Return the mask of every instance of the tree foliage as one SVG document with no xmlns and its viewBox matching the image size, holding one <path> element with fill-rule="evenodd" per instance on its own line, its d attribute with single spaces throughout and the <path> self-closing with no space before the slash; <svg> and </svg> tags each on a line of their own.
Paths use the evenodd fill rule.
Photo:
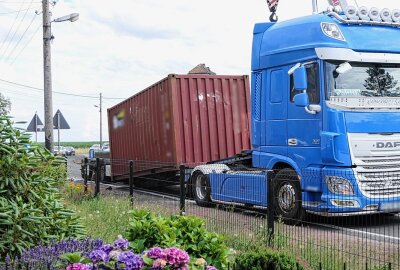
<svg viewBox="0 0 400 270">
<path fill-rule="evenodd" d="M 1 92 L 0 95 L 0 115 L 7 115 L 10 111 L 11 107 L 11 103 L 9 99 L 7 99 Z"/>
<path fill-rule="evenodd" d="M 377 66 L 373 66 L 375 67 L 370 67 L 365 71 L 368 75 L 368 79 L 365 79 L 365 83 L 363 84 L 365 88 L 375 93 L 372 93 L 377 96 L 388 96 L 389 90 L 394 89 L 396 86 L 398 81 L 394 79 L 394 78 L 389 72 L 385 72 L 385 70 Z"/>
<path fill-rule="evenodd" d="M 65 173 L 65 160 L 56 158 L 40 145 L 32 145 L 28 135 L 14 127 L 9 117 L 1 114 L 0 119 L 0 259 L 7 255 L 14 256 L 35 245 L 48 243 L 52 240 L 58 240 L 68 237 L 79 237 L 84 234 L 84 230 L 74 212 L 66 209 L 57 188 L 60 181 L 66 180 Z M 59 168 L 56 174 L 52 168 Z M 55 179 L 61 177 L 65 179 Z"/>
</svg>

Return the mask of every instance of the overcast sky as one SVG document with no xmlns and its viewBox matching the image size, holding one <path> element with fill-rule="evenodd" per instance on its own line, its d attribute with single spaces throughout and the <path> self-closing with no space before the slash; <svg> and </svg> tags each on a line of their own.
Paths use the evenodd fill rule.
<svg viewBox="0 0 400 270">
<path fill-rule="evenodd" d="M 250 74 L 252 30 L 255 23 L 268 21 L 269 13 L 265 0 L 238 1 L 218 0 L 193 1 L 189 0 L 120 0 L 116 1 L 96 0 L 59 0 L 52 9 L 53 19 L 75 12 L 80 14 L 79 20 L 73 23 L 67 22 L 52 24 L 52 32 L 55 38 L 52 44 L 52 59 L 53 91 L 76 95 L 90 96 L 89 98 L 53 93 L 53 106 L 54 114 L 59 108 L 71 126 L 71 130 L 62 130 L 61 141 L 93 141 L 99 139 L 99 110 L 93 106 L 99 103 L 98 97 L 100 92 L 104 95 L 103 130 L 103 139 L 108 140 L 108 134 L 106 109 L 172 73 L 185 74 L 198 63 L 204 63 L 219 75 L 237 75 Z M 42 14 L 36 15 L 35 11 L 41 12 L 41 0 L 7 0 L 0 2 L 0 92 L 12 101 L 12 114 L 16 121 L 30 121 L 37 110 L 40 119 L 44 122 L 43 86 Z M 311 0 L 281 0 L 278 9 L 279 20 L 287 20 L 299 16 L 311 14 Z M 379 0 L 379 7 L 395 8 L 397 1 Z M 377 1 L 358 0 L 358 5 L 377 6 Z M 8 83 L 4 81 L 40 88 L 34 89 Z M 325 9 L 326 1 L 319 0 L 321 9 Z M 43 132 L 39 137 L 39 141 L 44 141 Z M 56 130 L 53 138 L 58 139 Z"/>
</svg>

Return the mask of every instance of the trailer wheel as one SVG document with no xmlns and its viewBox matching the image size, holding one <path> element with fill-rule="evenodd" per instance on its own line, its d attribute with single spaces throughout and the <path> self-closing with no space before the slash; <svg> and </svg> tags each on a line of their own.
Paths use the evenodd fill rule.
<svg viewBox="0 0 400 270">
<path fill-rule="evenodd" d="M 286 224 L 296 224 L 300 222 L 304 219 L 305 213 L 304 209 L 302 207 L 302 197 L 300 183 L 297 173 L 292 169 L 286 168 L 279 171 L 276 175 L 273 181 L 273 185 L 274 211 L 277 217 L 281 217 Z"/>
<path fill-rule="evenodd" d="M 208 175 L 206 175 L 199 171 L 197 171 L 193 173 L 192 178 L 191 185 L 192 183 L 192 193 L 197 205 L 205 207 L 210 207 L 211 205 L 211 192 L 210 183 Z"/>
</svg>

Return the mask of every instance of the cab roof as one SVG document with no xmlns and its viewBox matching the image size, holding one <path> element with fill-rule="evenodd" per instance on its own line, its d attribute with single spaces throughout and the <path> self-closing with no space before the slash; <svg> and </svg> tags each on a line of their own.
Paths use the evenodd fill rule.
<svg viewBox="0 0 400 270">
<path fill-rule="evenodd" d="M 362 52 L 400 53 L 400 29 L 391 26 L 360 24 L 358 25 L 343 23 L 326 13 L 322 13 L 276 23 L 260 23 L 255 25 L 254 30 L 252 62 L 252 71 L 277 66 L 306 61 L 317 58 L 315 48 L 327 47 L 351 49 L 355 51 Z M 336 24 L 343 34 L 345 41 L 338 40 L 325 35 L 322 30 L 321 25 L 323 22 Z"/>
</svg>

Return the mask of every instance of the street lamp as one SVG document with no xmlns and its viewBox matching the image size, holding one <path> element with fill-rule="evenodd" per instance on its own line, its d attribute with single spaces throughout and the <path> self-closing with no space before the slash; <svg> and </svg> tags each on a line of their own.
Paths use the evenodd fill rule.
<svg viewBox="0 0 400 270">
<path fill-rule="evenodd" d="M 79 19 L 79 13 L 74 13 L 58 18 L 52 21 L 50 19 L 51 16 L 49 10 L 49 0 L 42 0 L 43 26 L 43 50 L 44 72 L 44 110 L 45 118 L 44 116 L 45 128 L 45 147 L 51 152 L 53 152 L 53 130 L 54 126 L 53 121 L 52 94 L 52 88 L 51 65 L 51 41 L 53 37 L 51 33 L 51 22 L 61 22 L 68 21 L 73 22 Z"/>
</svg>

